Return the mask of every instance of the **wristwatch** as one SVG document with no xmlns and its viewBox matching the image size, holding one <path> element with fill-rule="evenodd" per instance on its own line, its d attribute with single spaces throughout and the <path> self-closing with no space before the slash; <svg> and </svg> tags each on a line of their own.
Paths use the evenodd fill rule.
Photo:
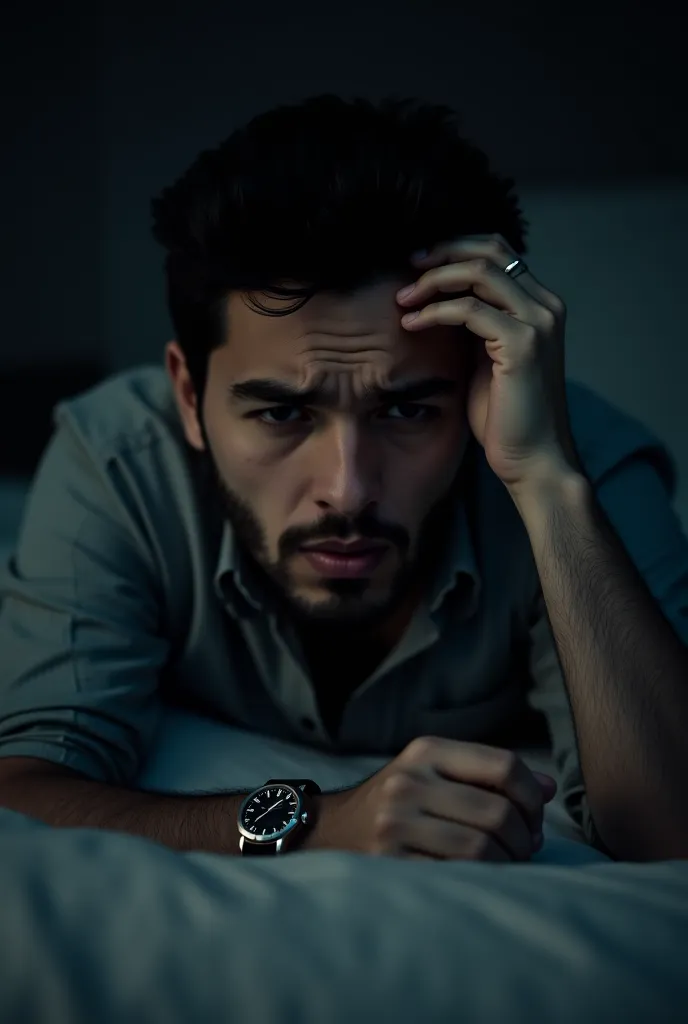
<svg viewBox="0 0 688 1024">
<path fill-rule="evenodd" d="M 319 786 L 311 780 L 304 779 L 292 780 L 276 780 L 272 779 L 249 794 L 242 803 L 238 812 L 237 825 L 240 836 L 239 848 L 242 855 L 277 855 L 295 847 L 315 821 L 315 805 L 314 796 L 321 793 Z"/>
</svg>

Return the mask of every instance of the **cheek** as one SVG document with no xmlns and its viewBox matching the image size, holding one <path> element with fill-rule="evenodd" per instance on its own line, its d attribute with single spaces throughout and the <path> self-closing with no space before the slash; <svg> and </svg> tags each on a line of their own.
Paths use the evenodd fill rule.
<svg viewBox="0 0 688 1024">
<path fill-rule="evenodd" d="M 447 492 L 455 478 L 461 462 L 465 441 L 465 431 L 461 428 L 454 427 L 412 453 L 407 451 L 406 457 L 395 460 L 394 482 L 388 477 L 390 492 L 385 496 L 392 513 L 399 515 L 405 513 L 410 521 L 420 521 L 425 515 Z"/>
<path fill-rule="evenodd" d="M 231 420 L 215 430 L 214 452 L 229 485 L 237 490 L 261 490 L 273 479 L 275 472 L 279 472 L 280 459 L 275 445 L 266 444 L 252 425 L 248 430 L 246 424 L 240 421 Z"/>
<path fill-rule="evenodd" d="M 250 506 L 270 536 L 283 529 L 282 523 L 290 504 L 295 478 L 289 463 L 281 453 L 275 451 L 279 446 L 256 443 L 255 439 L 238 429 L 231 429 L 231 442 L 225 438 L 220 445 L 215 447 L 215 457 L 225 485 Z"/>
<path fill-rule="evenodd" d="M 458 467 L 459 459 L 457 443 L 439 445 L 427 450 L 415 468 L 415 474 L 413 482 L 413 491 L 417 496 L 418 502 L 426 509 L 440 498 L 450 486 L 456 474 Z M 406 484 L 407 488 L 409 483 L 408 475 Z"/>
<path fill-rule="evenodd" d="M 223 446 L 226 454 L 227 460 L 238 467 L 245 467 L 246 472 L 255 472 L 261 469 L 268 469 L 275 462 L 274 446 L 268 445 L 260 438 L 254 427 L 247 429 L 245 424 L 232 422 L 227 429 L 227 438 Z"/>
</svg>

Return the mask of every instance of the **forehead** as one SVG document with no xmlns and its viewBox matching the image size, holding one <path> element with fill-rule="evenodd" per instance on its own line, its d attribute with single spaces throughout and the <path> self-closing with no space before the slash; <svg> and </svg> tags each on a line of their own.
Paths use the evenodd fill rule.
<svg viewBox="0 0 688 1024">
<path fill-rule="evenodd" d="M 462 344 L 455 327 L 432 327 L 416 333 L 405 331 L 399 322 L 404 311 L 396 304 L 395 293 L 404 282 L 392 280 L 376 284 L 347 296 L 324 293 L 315 295 L 302 309 L 283 316 L 270 316 L 251 308 L 246 297 L 232 292 L 228 301 L 228 342 L 213 354 L 221 373 L 231 380 L 267 376 L 302 385 L 321 373 L 348 372 L 391 382 L 397 377 L 418 373 L 459 374 L 463 361 L 461 354 Z M 295 300 L 282 301 L 259 295 L 260 303 L 273 311 L 288 308 Z"/>
</svg>

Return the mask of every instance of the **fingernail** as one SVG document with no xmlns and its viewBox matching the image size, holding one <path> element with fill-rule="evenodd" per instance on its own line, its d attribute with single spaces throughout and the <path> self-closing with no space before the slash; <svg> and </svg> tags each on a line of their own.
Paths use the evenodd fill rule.
<svg viewBox="0 0 688 1024">
<path fill-rule="evenodd" d="M 397 294 L 397 298 L 403 299 L 409 296 L 415 290 L 415 285 L 411 284 L 399 290 Z"/>
<path fill-rule="evenodd" d="M 429 255 L 429 251 L 426 249 L 422 249 L 415 252 L 411 255 L 411 260 L 420 260 L 424 259 Z"/>
<path fill-rule="evenodd" d="M 534 771 L 533 773 L 536 778 L 540 784 L 546 785 L 550 787 L 556 785 L 556 780 L 551 776 L 545 773 Z"/>
</svg>

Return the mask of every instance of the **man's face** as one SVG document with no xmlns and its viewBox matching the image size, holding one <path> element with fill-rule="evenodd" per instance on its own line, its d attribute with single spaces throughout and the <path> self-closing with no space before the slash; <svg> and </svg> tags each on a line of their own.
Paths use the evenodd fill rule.
<svg viewBox="0 0 688 1024">
<path fill-rule="evenodd" d="M 405 281 L 377 284 L 346 298 L 319 293 L 301 310 L 283 317 L 269 317 L 251 309 L 237 292 L 229 296 L 229 341 L 210 355 L 200 434 L 190 425 L 195 415 L 186 410 L 187 437 L 197 448 L 207 442 L 229 518 L 241 541 L 299 614 L 333 622 L 373 621 L 392 608 L 407 590 L 433 522 L 431 514 L 456 477 L 465 440 L 466 343 L 453 328 L 433 328 L 416 335 L 404 331 L 394 293 Z"/>
</svg>

